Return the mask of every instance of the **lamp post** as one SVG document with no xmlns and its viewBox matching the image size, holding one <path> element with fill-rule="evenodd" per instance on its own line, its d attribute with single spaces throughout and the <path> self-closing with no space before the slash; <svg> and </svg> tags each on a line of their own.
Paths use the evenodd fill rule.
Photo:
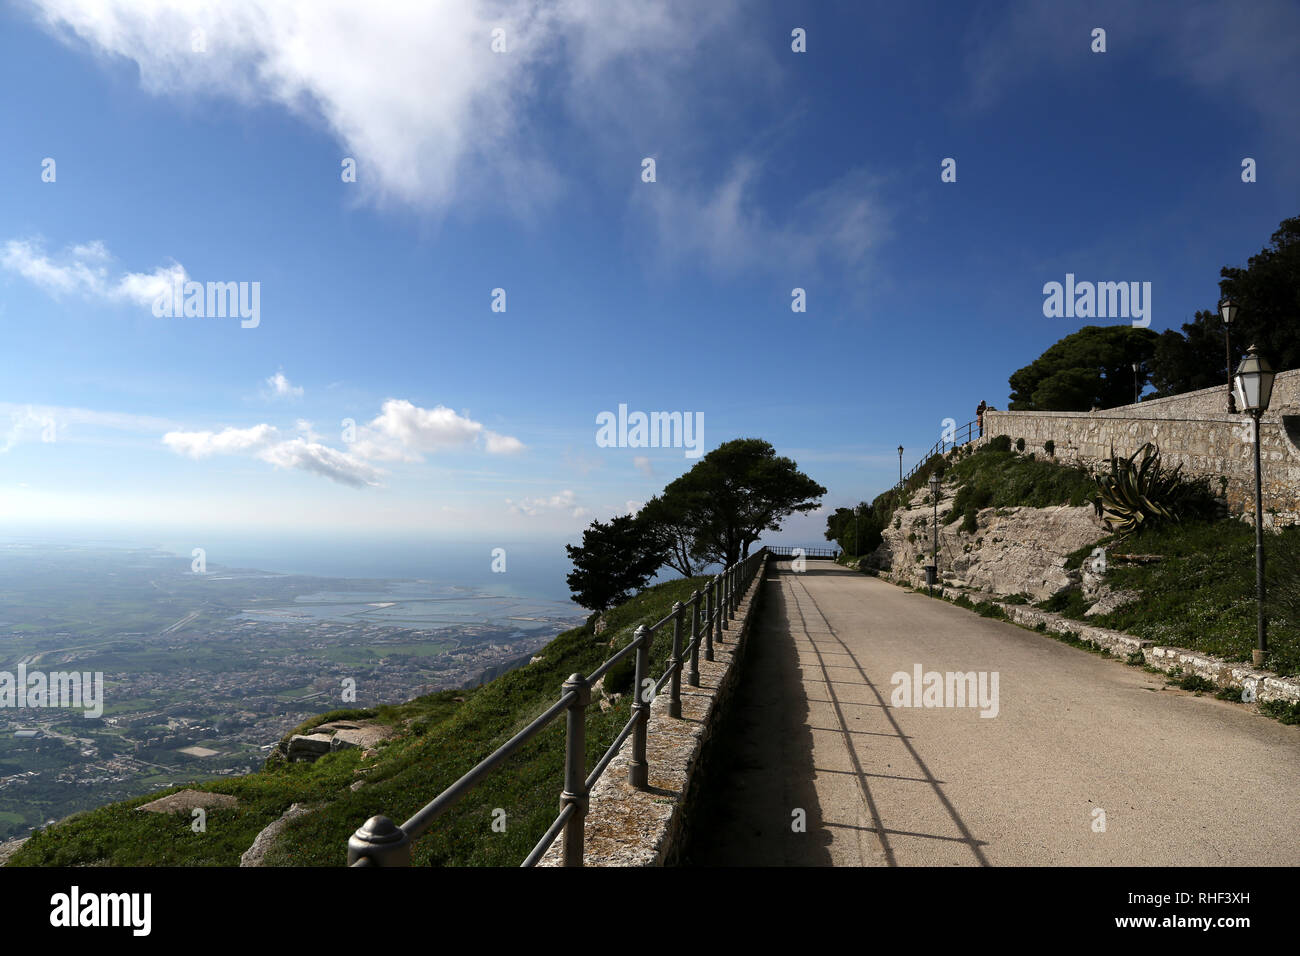
<svg viewBox="0 0 1300 956">
<path fill-rule="evenodd" d="M 901 488 L 903 481 L 903 455 L 904 449 L 902 445 L 898 446 L 899 464 L 899 471 L 900 475 L 899 484 Z"/>
<path fill-rule="evenodd" d="M 860 519 L 861 505 L 860 503 L 854 508 L 855 516 L 855 527 L 854 550 L 855 557 L 860 557 L 861 553 L 860 548 Z"/>
<path fill-rule="evenodd" d="M 1228 395 L 1228 413 L 1236 413 L 1235 403 L 1232 386 L 1232 372 L 1230 342 L 1230 327 L 1236 316 L 1239 307 L 1229 298 L 1225 298 L 1220 303 L 1220 312 L 1224 323 L 1225 341 L 1225 365 L 1228 377 L 1227 387 Z"/>
<path fill-rule="evenodd" d="M 929 479 L 929 483 L 933 505 L 933 546 L 931 566 L 927 567 L 927 585 L 932 596 L 933 585 L 937 582 L 937 546 L 938 540 L 937 505 L 940 492 L 941 479 L 937 471 L 933 471 Z"/>
<path fill-rule="evenodd" d="M 1257 645 L 1253 652 L 1253 664 L 1263 666 L 1267 643 L 1265 601 L 1260 434 L 1260 419 L 1270 402 L 1275 373 L 1265 358 L 1259 355 L 1256 347 L 1252 344 L 1236 371 L 1237 388 L 1242 400 L 1243 410 L 1251 415 L 1253 420 L 1255 479 L 1256 582 L 1257 598 Z"/>
<path fill-rule="evenodd" d="M 1134 404 L 1139 403 L 1139 387 L 1138 383 L 1139 363 L 1137 362 L 1132 363 L 1132 368 L 1134 375 Z"/>
</svg>

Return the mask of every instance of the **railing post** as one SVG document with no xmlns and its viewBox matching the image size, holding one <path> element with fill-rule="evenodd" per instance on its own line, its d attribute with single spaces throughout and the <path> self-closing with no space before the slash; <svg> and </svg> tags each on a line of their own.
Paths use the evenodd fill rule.
<svg viewBox="0 0 1300 956">
<path fill-rule="evenodd" d="M 699 657 L 700 647 L 700 609 L 701 595 L 699 591 L 694 590 L 690 601 L 691 609 L 691 629 L 690 634 L 691 640 L 690 669 L 688 675 L 688 680 L 691 687 L 700 687 Z"/>
<path fill-rule="evenodd" d="M 629 765 L 629 785 L 638 789 L 648 788 L 647 731 L 650 704 L 646 697 L 653 689 L 643 687 L 643 683 L 648 677 L 648 629 L 642 624 L 634 633 L 634 640 L 637 644 L 635 655 L 633 711 L 637 719 L 632 736 L 632 753 Z"/>
<path fill-rule="evenodd" d="M 359 858 L 365 857 L 372 865 L 382 867 L 411 866 L 411 848 L 406 833 L 386 816 L 378 815 L 367 820 L 348 840 L 348 866 L 356 863 Z"/>
<path fill-rule="evenodd" d="M 719 640 L 723 640 L 721 632 L 728 629 L 728 616 L 727 611 L 729 604 L 729 571 L 725 569 L 719 578 Z"/>
<path fill-rule="evenodd" d="M 671 670 L 669 716 L 673 718 L 681 718 L 681 690 L 682 648 L 681 637 L 683 604 L 679 601 L 673 604 L 673 631 L 670 664 Z"/>
<path fill-rule="evenodd" d="M 563 686 L 563 694 L 574 693 L 576 698 L 569 705 L 566 715 L 565 782 L 560 798 L 561 811 L 571 804 L 575 809 L 566 823 L 563 835 L 563 866 L 583 866 L 585 821 L 588 807 L 588 793 L 585 785 L 586 769 L 586 749 L 585 730 L 586 710 L 591 698 L 590 684 L 581 673 L 573 673 Z"/>
<path fill-rule="evenodd" d="M 706 601 L 705 626 L 706 630 L 706 650 L 705 659 L 710 662 L 714 662 L 714 648 L 713 644 L 714 630 L 714 592 L 716 587 L 717 577 L 715 577 L 705 589 Z"/>
</svg>

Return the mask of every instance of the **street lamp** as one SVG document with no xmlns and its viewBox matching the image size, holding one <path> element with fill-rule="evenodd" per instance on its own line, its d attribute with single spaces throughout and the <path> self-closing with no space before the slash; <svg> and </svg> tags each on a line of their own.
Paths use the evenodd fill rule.
<svg viewBox="0 0 1300 956">
<path fill-rule="evenodd" d="M 898 446 L 899 464 L 899 471 L 900 475 L 899 484 L 901 486 L 903 482 L 903 455 L 904 449 L 902 445 Z"/>
<path fill-rule="evenodd" d="M 1139 363 L 1135 362 L 1131 364 L 1134 375 L 1134 404 L 1139 403 L 1139 387 L 1138 383 Z"/>
<path fill-rule="evenodd" d="M 1236 413 L 1235 403 L 1232 388 L 1232 372 L 1230 342 L 1230 327 L 1236 316 L 1239 307 L 1229 298 L 1225 298 L 1220 303 L 1220 312 L 1224 323 L 1225 339 L 1225 365 L 1228 377 L 1228 413 Z"/>
<path fill-rule="evenodd" d="M 855 527 L 854 550 L 855 556 L 861 556 L 860 545 L 860 523 L 861 503 L 854 508 L 855 516 Z"/>
<path fill-rule="evenodd" d="M 927 585 L 931 590 L 931 596 L 933 586 L 937 580 L 937 547 L 939 531 L 937 521 L 937 505 L 940 493 L 941 479 L 937 471 L 930 474 L 929 483 L 934 511 L 934 515 L 932 565 L 926 568 L 927 578 Z"/>
<path fill-rule="evenodd" d="M 1256 584 L 1257 594 L 1257 645 L 1253 652 L 1253 664 L 1263 666 L 1267 642 L 1265 607 L 1261 461 L 1260 442 L 1260 419 L 1270 402 L 1275 373 L 1265 358 L 1259 355 L 1256 347 L 1252 345 L 1236 371 L 1237 390 L 1241 397 L 1244 411 L 1251 415 L 1254 423 L 1253 431 L 1255 475 Z"/>
</svg>

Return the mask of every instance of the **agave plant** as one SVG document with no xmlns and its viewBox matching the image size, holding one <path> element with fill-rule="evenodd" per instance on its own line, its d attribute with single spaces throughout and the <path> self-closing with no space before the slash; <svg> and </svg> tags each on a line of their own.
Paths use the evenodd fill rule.
<svg viewBox="0 0 1300 956">
<path fill-rule="evenodd" d="M 1116 456 L 1112 446 L 1110 462 L 1110 474 L 1095 475 L 1099 493 L 1093 500 L 1096 512 L 1112 533 L 1129 533 L 1145 525 L 1163 520 L 1178 520 L 1178 505 L 1183 493 L 1182 465 L 1170 470 L 1161 465 L 1159 448 L 1148 441 L 1126 459 Z"/>
</svg>

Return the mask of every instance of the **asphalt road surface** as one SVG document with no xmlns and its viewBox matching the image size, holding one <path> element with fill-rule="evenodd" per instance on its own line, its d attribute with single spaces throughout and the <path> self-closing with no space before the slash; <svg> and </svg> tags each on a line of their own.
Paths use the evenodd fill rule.
<svg viewBox="0 0 1300 956">
<path fill-rule="evenodd" d="M 1242 706 L 1166 687 L 1164 678 L 831 564 L 811 561 L 803 574 L 778 561 L 770 570 L 761 622 L 750 638 L 741 685 L 716 751 L 723 755 L 707 784 L 708 798 L 692 822 L 686 862 L 701 865 L 1300 865 L 1300 727 L 1281 725 Z M 926 673 L 985 673 L 988 706 L 893 706 L 897 687 L 922 685 Z M 956 705 L 959 680 L 946 681 L 930 698 Z M 996 717 L 991 706 L 994 673 L 997 677 Z"/>
</svg>

